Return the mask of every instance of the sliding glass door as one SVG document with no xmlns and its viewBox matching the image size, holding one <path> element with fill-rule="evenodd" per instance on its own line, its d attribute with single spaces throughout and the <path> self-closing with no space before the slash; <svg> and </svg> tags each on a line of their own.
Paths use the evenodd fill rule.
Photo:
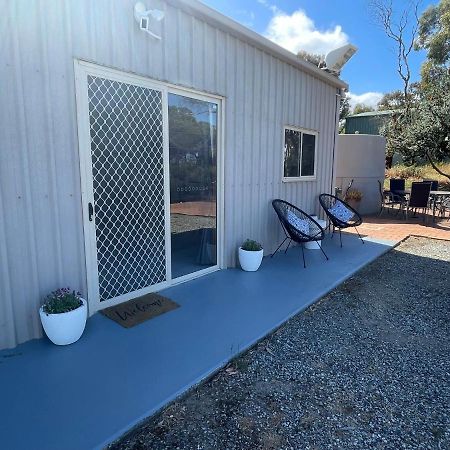
<svg viewBox="0 0 450 450">
<path fill-rule="evenodd" d="M 169 133 L 170 207 L 171 249 L 171 264 L 172 278 L 178 278 L 217 265 L 217 145 L 218 103 L 170 93 L 168 99 Z"/>
</svg>

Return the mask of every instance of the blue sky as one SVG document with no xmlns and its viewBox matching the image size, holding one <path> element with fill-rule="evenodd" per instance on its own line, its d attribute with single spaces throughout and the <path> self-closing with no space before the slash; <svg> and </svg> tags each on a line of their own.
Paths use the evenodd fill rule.
<svg viewBox="0 0 450 450">
<path fill-rule="evenodd" d="M 355 104 L 358 100 L 374 106 L 383 93 L 402 88 L 402 83 L 396 71 L 395 44 L 385 36 L 384 32 L 375 22 L 370 11 L 368 0 L 218 0 L 201 0 L 206 4 L 261 34 L 292 50 L 299 45 L 311 52 L 321 53 L 349 42 L 357 46 L 359 50 L 343 69 L 341 76 L 349 85 L 349 90 Z M 411 57 L 411 64 L 414 80 L 419 78 L 420 66 L 425 58 L 425 52 L 415 52 Z M 410 0 L 393 0 L 394 8 L 399 11 L 410 4 Z M 420 11 L 424 10 L 431 2 L 425 0 Z M 285 31 L 291 29 L 290 34 Z"/>
</svg>

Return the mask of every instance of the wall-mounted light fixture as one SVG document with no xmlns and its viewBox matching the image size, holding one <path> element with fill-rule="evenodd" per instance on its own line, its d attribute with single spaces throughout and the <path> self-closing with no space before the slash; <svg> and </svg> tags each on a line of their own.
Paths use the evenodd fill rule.
<svg viewBox="0 0 450 450">
<path fill-rule="evenodd" d="M 150 10 L 146 10 L 145 5 L 141 2 L 135 3 L 134 12 L 134 16 L 139 25 L 139 28 L 143 31 L 147 32 L 151 36 L 156 39 L 160 40 L 162 38 L 149 30 L 151 20 L 160 21 L 164 18 L 164 11 L 156 9 Z"/>
</svg>

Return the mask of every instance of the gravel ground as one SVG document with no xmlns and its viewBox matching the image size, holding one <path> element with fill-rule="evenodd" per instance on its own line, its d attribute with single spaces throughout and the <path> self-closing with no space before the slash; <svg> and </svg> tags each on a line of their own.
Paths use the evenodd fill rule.
<svg viewBox="0 0 450 450">
<path fill-rule="evenodd" d="M 230 449 L 450 449 L 450 283 L 449 278 L 450 242 L 412 237 L 395 249 L 368 266 L 317 303 L 291 320 L 212 378 L 110 447 L 114 449 Z"/>
</svg>

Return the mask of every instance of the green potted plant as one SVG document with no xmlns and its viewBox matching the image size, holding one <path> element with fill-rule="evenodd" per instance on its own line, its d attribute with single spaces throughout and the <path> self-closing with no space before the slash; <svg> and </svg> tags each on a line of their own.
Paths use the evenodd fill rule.
<svg viewBox="0 0 450 450">
<path fill-rule="evenodd" d="M 42 325 L 47 336 L 55 345 L 67 345 L 77 341 L 81 336 L 85 327 L 87 316 L 87 302 L 82 298 L 80 293 L 67 288 L 61 288 L 51 293 L 45 298 L 44 302 L 39 311 Z"/>
<path fill-rule="evenodd" d="M 344 201 L 349 204 L 352 208 L 358 211 L 360 203 L 363 197 L 363 196 L 362 192 L 356 189 L 351 189 L 346 193 Z"/>
<path fill-rule="evenodd" d="M 263 255 L 263 248 L 261 244 L 254 240 L 247 239 L 239 248 L 239 261 L 241 268 L 245 271 L 257 271 L 262 261 Z"/>
</svg>

